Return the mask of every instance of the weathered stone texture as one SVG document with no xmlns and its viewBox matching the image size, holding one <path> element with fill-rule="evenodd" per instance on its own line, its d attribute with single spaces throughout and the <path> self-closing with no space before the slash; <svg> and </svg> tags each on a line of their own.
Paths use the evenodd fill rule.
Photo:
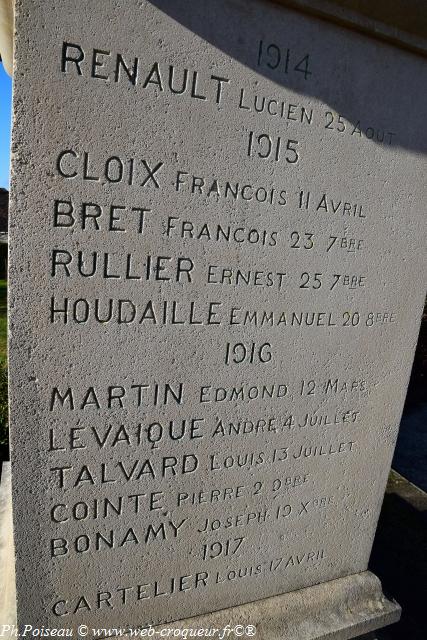
<svg viewBox="0 0 427 640">
<path fill-rule="evenodd" d="M 19 0 L 17 5 L 11 229 L 10 322 L 12 458 L 19 622 L 55 626 L 119 626 L 166 622 L 300 589 L 366 570 L 408 381 L 424 295 L 426 130 L 424 121 L 425 61 L 416 56 L 267 2 L 112 1 Z"/>
</svg>

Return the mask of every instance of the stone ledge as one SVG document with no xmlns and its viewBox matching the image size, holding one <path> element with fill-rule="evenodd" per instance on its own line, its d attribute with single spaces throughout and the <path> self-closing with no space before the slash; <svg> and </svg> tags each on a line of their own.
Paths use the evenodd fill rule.
<svg viewBox="0 0 427 640">
<path fill-rule="evenodd" d="M 183 628 L 203 628 L 212 627 L 221 629 L 227 625 L 254 625 L 256 629 L 256 640 L 348 640 L 398 621 L 401 613 L 400 605 L 385 598 L 379 579 L 369 571 L 359 573 L 289 593 L 231 608 L 157 627 L 158 631 L 164 627 Z"/>
<path fill-rule="evenodd" d="M 348 640 L 395 622 L 399 620 L 401 611 L 398 604 L 389 600 L 383 595 L 380 581 L 373 573 L 367 571 L 289 593 L 160 626 L 156 629 L 171 627 L 179 629 L 188 628 L 223 628 L 227 625 L 253 625 L 257 627 L 256 640 Z M 2 569 L 0 587 L 0 624 L 16 624 L 11 497 L 11 483 L 10 464 L 3 465 L 0 489 L 0 565 Z"/>
</svg>

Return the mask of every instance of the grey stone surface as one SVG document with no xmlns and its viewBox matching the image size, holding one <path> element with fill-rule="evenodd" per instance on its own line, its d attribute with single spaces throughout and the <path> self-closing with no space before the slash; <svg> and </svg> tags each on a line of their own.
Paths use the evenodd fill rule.
<svg viewBox="0 0 427 640">
<path fill-rule="evenodd" d="M 173 628 L 184 629 L 216 628 L 223 629 L 232 621 L 232 625 L 240 625 L 249 631 L 244 635 L 253 635 L 262 640 L 281 638 L 285 640 L 312 640 L 321 638 L 327 640 L 345 640 L 357 637 L 379 627 L 391 624 L 400 618 L 400 608 L 397 604 L 386 599 L 382 593 L 381 584 L 377 577 L 367 571 L 361 573 L 334 580 L 297 591 L 199 617 L 173 624 Z M 248 625 L 255 629 L 249 630 Z"/>
<path fill-rule="evenodd" d="M 16 597 L 14 567 L 14 554 L 12 520 L 11 479 L 11 474 L 10 463 L 3 463 L 1 470 L 0 483 L 0 566 L 1 570 L 0 575 L 0 637 L 8 638 L 13 635 L 6 631 L 7 627 L 11 631 L 16 623 Z"/>
<path fill-rule="evenodd" d="M 19 623 L 32 625 L 110 627 L 165 622 L 305 588 L 366 570 L 410 372 L 423 298 L 425 164 L 424 90 L 427 73 L 424 59 L 266 2 L 177 2 L 20 0 L 17 4 L 10 271 L 12 463 Z"/>
<path fill-rule="evenodd" d="M 373 634 L 365 634 L 368 630 L 392 624 L 400 618 L 400 606 L 384 597 L 380 582 L 376 576 L 368 571 L 363 573 L 341 578 L 286 594 L 184 620 L 169 626 L 164 625 L 156 628 L 156 634 L 161 634 L 171 628 L 191 637 L 200 629 L 210 629 L 211 636 L 236 637 L 246 636 L 266 640 L 281 638 L 285 640 L 314 640 L 318 638 L 340 640 L 356 637 L 360 640 L 377 640 Z M 0 565 L 3 569 L 0 587 L 0 638 L 15 638 L 16 622 L 16 600 L 14 574 L 14 554 L 12 530 L 12 501 L 10 477 L 10 465 L 8 462 L 0 487 Z M 120 637 L 128 638 L 135 637 L 121 631 Z M 114 634 L 113 628 L 108 635 Z"/>
</svg>

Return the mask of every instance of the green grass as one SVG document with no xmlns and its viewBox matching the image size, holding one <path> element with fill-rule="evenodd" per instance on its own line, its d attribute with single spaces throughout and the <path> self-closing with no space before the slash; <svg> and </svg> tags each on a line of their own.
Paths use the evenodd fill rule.
<svg viewBox="0 0 427 640">
<path fill-rule="evenodd" d="M 7 371 L 7 282 L 4 280 L 0 280 L 0 459 L 7 456 L 8 446 L 8 394 Z"/>
<path fill-rule="evenodd" d="M 0 280 L 0 362 L 6 363 L 7 359 L 7 282 L 4 280 Z"/>
</svg>

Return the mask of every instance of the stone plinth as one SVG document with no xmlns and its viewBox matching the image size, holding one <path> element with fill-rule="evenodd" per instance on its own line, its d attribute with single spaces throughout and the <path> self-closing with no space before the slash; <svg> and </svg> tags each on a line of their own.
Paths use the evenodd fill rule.
<svg viewBox="0 0 427 640">
<path fill-rule="evenodd" d="M 158 634 L 165 628 L 181 629 L 237 629 L 237 633 L 231 631 L 231 638 L 246 637 L 255 637 L 259 640 L 347 640 L 395 622 L 400 618 L 400 607 L 383 596 L 380 582 L 374 574 L 367 571 L 362 573 L 306 588 L 292 593 L 265 599 L 239 606 L 157 627 Z M 6 463 L 0 489 L 0 565 L 2 569 L 0 585 L 0 634 L 3 625 L 14 627 L 16 623 L 16 609 L 15 592 L 10 473 L 10 465 Z M 13 634 L 5 631 L 1 637 L 12 638 Z"/>
<path fill-rule="evenodd" d="M 262 0 L 151 0 L 21 0 L 17 2 L 10 247 L 10 389 L 18 624 L 98 628 L 161 624 L 239 606 L 258 612 L 273 596 L 292 610 L 301 628 L 301 594 L 318 603 L 322 584 L 341 619 L 349 597 L 359 612 L 366 610 L 366 588 L 374 604 L 369 624 L 380 623 L 385 605 L 377 583 L 366 572 L 402 411 L 424 299 L 426 133 L 424 108 L 427 67 L 424 58 L 308 15 Z M 344 585 L 335 600 L 333 584 Z"/>
</svg>

